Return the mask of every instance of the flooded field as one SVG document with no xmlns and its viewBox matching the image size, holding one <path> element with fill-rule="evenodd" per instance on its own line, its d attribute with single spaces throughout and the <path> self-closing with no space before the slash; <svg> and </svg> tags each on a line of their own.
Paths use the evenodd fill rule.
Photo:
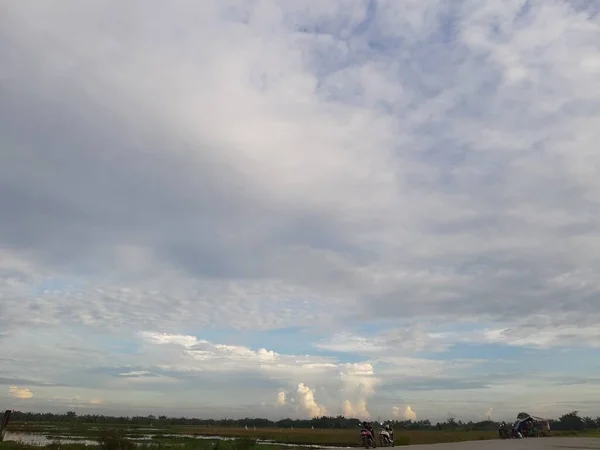
<svg viewBox="0 0 600 450">
<path fill-rule="evenodd" d="M 519 440 L 493 440 L 411 445 L 403 445 L 402 448 L 413 448 L 417 450 L 570 450 L 600 450 L 600 438 L 557 437 L 555 438 L 523 439 Z M 63 444 L 78 444 L 84 446 L 98 446 L 97 441 L 81 438 L 74 436 L 49 436 L 38 433 L 16 432 L 8 432 L 5 437 L 5 442 L 18 442 L 32 446 L 44 446 L 56 442 Z M 170 442 L 168 447 L 188 446 L 195 440 L 207 441 L 212 440 L 222 440 L 229 441 L 235 438 L 212 436 L 180 435 L 155 435 L 149 434 L 129 439 L 137 444 L 156 442 L 156 436 L 162 439 L 188 439 L 187 443 L 177 442 Z M 282 447 L 316 448 L 331 449 L 352 448 L 334 446 L 285 444 L 270 442 L 260 442 L 261 445 L 276 445 Z"/>
<path fill-rule="evenodd" d="M 252 429 L 235 427 L 184 426 L 176 425 L 155 427 L 149 426 L 114 425 L 97 423 L 82 423 L 74 421 L 57 424 L 20 422 L 11 424 L 5 437 L 7 443 L 19 442 L 32 446 L 44 446 L 57 442 L 70 446 L 65 450 L 80 450 L 88 446 L 98 447 L 100 439 L 120 439 L 144 447 L 178 448 L 201 449 L 211 450 L 216 443 L 220 443 L 221 450 L 236 450 L 242 446 L 257 449 L 261 447 L 265 450 L 278 450 L 293 447 L 297 449 L 332 448 L 340 449 L 345 448 L 360 447 L 359 433 L 352 429 L 298 429 L 278 427 Z M 519 440 L 500 441 L 496 431 L 397 430 L 395 442 L 397 447 L 434 444 L 436 450 L 443 450 L 446 444 L 453 449 L 471 448 L 476 449 L 519 449 L 523 446 L 529 450 L 541 448 L 570 448 L 565 443 L 579 442 L 582 447 L 590 442 L 597 447 L 583 447 L 600 449 L 600 440 L 578 441 L 594 434 L 586 433 L 577 438 L 571 437 L 536 438 Z"/>
<path fill-rule="evenodd" d="M 39 433 L 17 432 L 6 431 L 4 438 L 4 442 L 20 442 L 27 445 L 44 446 L 56 441 L 66 444 L 71 444 L 98 445 L 95 441 L 90 440 L 73 436 L 62 437 L 60 436 L 52 437 Z"/>
<path fill-rule="evenodd" d="M 28 445 L 42 447 L 57 442 L 64 444 L 77 444 L 89 446 L 94 446 L 99 445 L 97 441 L 88 438 L 66 435 L 49 435 L 45 433 L 23 432 L 6 432 L 4 439 L 5 442 L 19 442 Z M 215 441 L 231 441 L 239 438 L 232 437 L 183 434 L 145 434 L 128 437 L 128 439 L 136 443 L 150 443 L 167 440 L 179 440 L 183 439 L 190 440 Z M 265 445 L 274 445 L 282 447 L 324 448 L 322 446 L 316 445 L 305 445 L 285 443 L 279 443 L 274 441 L 256 439 L 257 443 Z M 349 447 L 333 447 L 341 449 Z"/>
</svg>

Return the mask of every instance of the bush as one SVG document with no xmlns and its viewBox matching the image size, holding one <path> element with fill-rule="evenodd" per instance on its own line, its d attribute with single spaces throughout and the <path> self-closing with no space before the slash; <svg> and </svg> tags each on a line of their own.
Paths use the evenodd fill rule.
<svg viewBox="0 0 600 450">
<path fill-rule="evenodd" d="M 135 450 L 136 446 L 133 442 L 126 438 L 127 437 L 123 433 L 116 430 L 103 430 L 100 436 L 97 440 L 100 450 Z"/>
</svg>

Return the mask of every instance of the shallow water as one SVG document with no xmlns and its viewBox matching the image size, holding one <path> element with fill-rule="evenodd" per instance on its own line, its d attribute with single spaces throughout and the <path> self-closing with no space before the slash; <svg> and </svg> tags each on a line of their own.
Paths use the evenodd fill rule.
<svg viewBox="0 0 600 450">
<path fill-rule="evenodd" d="M 60 436 L 49 438 L 44 434 L 40 433 L 18 432 L 14 432 L 6 431 L 4 438 L 4 442 L 10 441 L 21 442 L 28 445 L 43 446 L 59 440 L 62 443 L 67 444 L 78 443 L 88 445 L 96 445 L 96 442 L 85 439 L 77 439 L 75 436 L 59 437 Z"/>
<path fill-rule="evenodd" d="M 55 441 L 59 441 L 64 444 L 68 444 L 75 443 L 89 445 L 97 445 L 97 442 L 87 439 L 77 438 L 77 436 L 53 436 L 49 437 L 43 433 L 21 432 L 11 432 L 7 431 L 3 441 L 14 441 L 21 442 L 28 445 L 43 446 L 50 444 Z M 147 434 L 128 438 L 130 440 L 136 442 L 155 442 L 155 438 L 184 438 L 208 440 L 232 440 L 237 438 L 232 437 L 214 436 L 206 436 L 187 434 Z M 278 443 L 274 441 L 257 439 L 257 441 L 263 444 L 269 444 L 290 447 L 299 447 L 324 448 L 323 446 L 306 444 L 306 445 Z M 351 448 L 349 447 L 335 447 L 338 448 Z"/>
</svg>

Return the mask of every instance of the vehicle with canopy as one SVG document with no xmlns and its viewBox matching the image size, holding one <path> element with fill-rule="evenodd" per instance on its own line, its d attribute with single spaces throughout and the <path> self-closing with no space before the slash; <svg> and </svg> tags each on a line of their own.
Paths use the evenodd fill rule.
<svg viewBox="0 0 600 450">
<path fill-rule="evenodd" d="M 550 423 L 548 419 L 530 415 L 520 415 L 512 427 L 509 428 L 505 423 L 499 430 L 499 436 L 504 439 L 509 438 L 536 437 L 548 436 L 550 432 Z"/>
</svg>

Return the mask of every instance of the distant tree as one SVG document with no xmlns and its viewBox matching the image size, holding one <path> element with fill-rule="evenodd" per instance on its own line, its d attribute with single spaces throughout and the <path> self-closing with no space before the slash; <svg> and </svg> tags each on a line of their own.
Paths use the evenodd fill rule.
<svg viewBox="0 0 600 450">
<path fill-rule="evenodd" d="M 449 417 L 445 425 L 446 428 L 454 429 L 458 427 L 458 423 L 456 421 L 454 417 Z"/>
<path fill-rule="evenodd" d="M 560 428 L 567 430 L 583 430 L 585 427 L 585 423 L 583 419 L 578 415 L 578 411 L 572 411 L 572 412 L 565 414 L 559 418 Z"/>
<path fill-rule="evenodd" d="M 278 427 L 282 428 L 309 429 L 357 429 L 362 421 L 357 418 L 347 418 L 343 416 L 330 417 L 326 416 L 310 419 L 294 419 L 288 418 L 277 421 L 261 418 L 229 419 L 220 419 L 158 416 L 124 416 L 116 417 L 97 414 L 77 415 L 74 411 L 58 414 L 25 412 L 13 411 L 12 418 L 13 422 L 67 422 L 90 423 L 102 425 L 117 424 L 128 425 L 132 427 L 144 427 L 157 420 L 163 425 L 181 426 L 188 425 L 211 427 L 230 427 L 243 428 L 244 426 L 260 428 Z M 493 421 L 471 422 L 465 422 L 455 419 L 451 414 L 448 420 L 434 425 L 428 420 L 409 421 L 411 420 L 391 421 L 393 427 L 398 430 L 430 430 L 434 429 L 445 430 L 467 430 L 478 431 L 498 429 L 499 424 Z M 593 419 L 589 417 L 579 418 L 577 410 L 563 415 L 558 419 L 550 420 L 551 428 L 557 430 L 579 430 L 600 427 L 600 417 Z M 518 417 L 525 417 L 530 415 L 523 412 Z"/>
<path fill-rule="evenodd" d="M 596 420 L 590 417 L 583 417 L 582 420 L 586 429 L 592 429 L 597 427 L 596 422 Z"/>
</svg>

